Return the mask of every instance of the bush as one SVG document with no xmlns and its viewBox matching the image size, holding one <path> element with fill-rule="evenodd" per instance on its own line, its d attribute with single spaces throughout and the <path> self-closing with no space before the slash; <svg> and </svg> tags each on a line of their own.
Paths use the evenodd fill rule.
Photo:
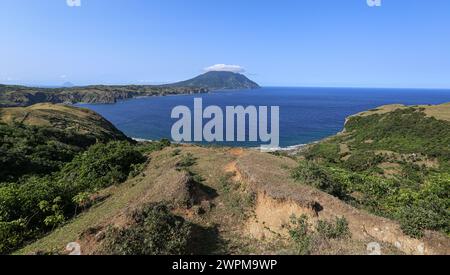
<svg viewBox="0 0 450 275">
<path fill-rule="evenodd" d="M 372 152 L 358 151 L 352 153 L 348 159 L 344 162 L 344 167 L 352 171 L 356 172 L 360 172 L 376 168 L 377 165 L 383 162 L 383 157 Z"/>
<path fill-rule="evenodd" d="M 344 200 L 348 199 L 348 194 L 345 186 L 339 182 L 334 179 L 331 172 L 324 167 L 309 161 L 300 161 L 298 167 L 295 168 L 292 173 L 293 178 L 303 183 L 313 186 L 330 194 Z"/>
<path fill-rule="evenodd" d="M 177 163 L 178 170 L 179 169 L 184 170 L 182 169 L 187 169 L 196 164 L 196 158 L 190 153 L 185 154 L 187 155 L 182 156 L 181 160 Z"/>
<path fill-rule="evenodd" d="M 0 221 L 0 254 L 4 254 L 16 248 L 24 242 L 26 238 L 28 238 L 27 234 L 26 225 L 26 221 L 23 219 L 13 221 L 9 222 L 4 222 Z"/>
<path fill-rule="evenodd" d="M 322 220 L 318 220 L 316 231 L 311 230 L 308 217 L 303 215 L 298 218 L 294 216 L 291 217 L 291 222 L 289 226 L 289 234 L 295 245 L 296 251 L 299 255 L 307 255 L 312 253 L 316 249 L 318 244 L 322 241 L 328 241 L 331 239 L 338 239 L 349 238 L 351 235 L 347 221 L 344 217 L 336 219 L 335 224 Z"/>
<path fill-rule="evenodd" d="M 32 177 L 24 178 L 16 183 L 4 184 L 0 187 L 0 243 L 5 244 L 0 246 L 0 254 L 8 253 L 17 248 L 26 241 L 34 238 L 58 226 L 74 215 L 78 207 L 86 207 L 85 202 L 89 194 L 96 190 L 115 184 L 123 182 L 137 165 L 145 161 L 145 157 L 131 144 L 127 142 L 113 142 L 106 144 L 98 144 L 91 147 L 85 152 L 77 156 L 60 171 L 45 177 Z"/>
<path fill-rule="evenodd" d="M 318 221 L 317 227 L 317 231 L 319 234 L 327 239 L 338 239 L 347 238 L 351 236 L 350 230 L 349 229 L 347 220 L 343 217 L 336 219 L 335 224 L 333 224 L 329 222 L 321 220 Z"/>
<path fill-rule="evenodd" d="M 68 184 L 73 188 L 77 188 L 81 190 L 93 190 L 103 188 L 125 181 L 134 169 L 135 165 L 145 162 L 146 158 L 131 144 L 127 142 L 111 142 L 107 144 L 97 144 L 91 147 L 85 152 L 79 155 L 70 163 L 63 168 L 60 174 L 60 180 Z"/>
<path fill-rule="evenodd" d="M 324 143 L 318 143 L 313 146 L 306 152 L 305 156 L 308 160 L 317 159 L 323 159 L 329 162 L 331 162 L 335 163 L 339 161 L 340 157 L 340 151 L 339 144 L 323 142 Z"/>
<path fill-rule="evenodd" d="M 404 233 L 416 238 L 422 238 L 424 234 L 424 230 L 438 227 L 441 219 L 435 212 L 420 207 L 412 206 L 401 207 L 398 213 L 398 218 L 402 229 Z"/>
<path fill-rule="evenodd" d="M 171 146 L 171 142 L 167 139 L 162 139 L 161 141 L 155 142 L 148 142 L 138 143 L 137 147 L 141 153 L 146 154 L 156 151 L 158 151 L 162 150 L 167 147 L 169 147 Z"/>
<path fill-rule="evenodd" d="M 411 236 L 419 238 L 423 236 L 424 230 L 438 230 L 450 235 L 450 175 L 442 174 L 444 175 L 434 176 L 422 186 L 422 190 L 416 191 L 409 190 L 406 192 L 402 192 L 402 200 L 397 210 L 396 217 L 399 221 L 404 232 Z"/>
<path fill-rule="evenodd" d="M 186 254 L 191 233 L 191 226 L 180 217 L 174 216 L 169 210 L 167 205 L 159 203 L 160 204 L 150 204 L 132 214 L 133 225 L 128 228 L 120 229 L 114 228 L 110 228 L 105 236 L 104 249 L 107 254 L 118 255 L 181 255 Z"/>
<path fill-rule="evenodd" d="M 311 253 L 313 239 L 311 235 L 312 233 L 309 228 L 308 217 L 305 215 L 303 215 L 299 218 L 292 216 L 291 219 L 291 225 L 289 230 L 289 234 L 291 238 L 294 242 L 297 249 L 297 253 L 300 255 L 307 255 Z"/>
<path fill-rule="evenodd" d="M 62 130 L 45 127 L 28 126 L 19 124 L 12 125 L 0 124 L 0 182 L 7 182 L 16 181 L 21 177 L 25 175 L 42 175 L 57 171 L 66 163 L 72 160 L 75 155 L 96 143 L 96 139 L 93 137 Z"/>
</svg>

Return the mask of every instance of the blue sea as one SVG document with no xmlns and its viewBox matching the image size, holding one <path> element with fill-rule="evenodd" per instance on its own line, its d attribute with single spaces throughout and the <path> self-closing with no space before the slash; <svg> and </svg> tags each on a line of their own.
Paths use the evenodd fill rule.
<svg viewBox="0 0 450 275">
<path fill-rule="evenodd" d="M 207 94 L 197 95 L 180 95 L 174 96 L 137 98 L 119 102 L 115 104 L 77 104 L 81 106 L 94 110 L 103 116 L 130 137 L 149 140 L 158 140 L 162 138 L 170 138 L 171 128 L 176 119 L 171 119 L 172 108 L 179 105 L 185 105 L 193 109 L 194 98 L 202 98 L 204 107 L 210 105 L 220 106 L 224 110 L 226 106 L 280 106 L 280 147 L 287 147 L 314 142 L 342 131 L 346 117 L 364 111 L 388 104 L 422 105 L 423 104 L 438 104 L 450 102 L 450 90 L 396 89 L 327 88 L 285 88 L 267 87 L 256 90 L 246 90 L 218 91 Z M 234 146 L 246 146 L 255 147 L 261 145 L 257 143 L 225 143 L 221 145 Z"/>
</svg>

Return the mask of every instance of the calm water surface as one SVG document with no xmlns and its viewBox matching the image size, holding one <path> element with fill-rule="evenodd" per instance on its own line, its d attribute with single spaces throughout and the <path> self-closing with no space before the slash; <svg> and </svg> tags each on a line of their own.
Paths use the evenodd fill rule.
<svg viewBox="0 0 450 275">
<path fill-rule="evenodd" d="M 119 102 L 115 104 L 78 104 L 100 113 L 117 127 L 130 137 L 143 139 L 156 140 L 163 138 L 170 138 L 171 125 L 176 121 L 170 118 L 172 108 L 179 105 L 185 105 L 193 109 L 194 98 L 199 97 L 203 98 L 203 106 L 216 105 L 221 107 L 242 105 L 269 106 L 280 106 L 280 146 L 285 147 L 313 142 L 335 134 L 342 130 L 345 118 L 353 114 L 387 104 L 404 104 L 408 105 L 429 104 L 437 104 L 450 102 L 450 90 L 391 89 L 324 88 L 276 88 L 272 87 L 253 90 L 220 91 L 202 95 L 185 95 L 175 96 L 138 98 Z M 257 146 L 257 143 L 223 143 L 223 145 L 236 146 Z"/>
</svg>

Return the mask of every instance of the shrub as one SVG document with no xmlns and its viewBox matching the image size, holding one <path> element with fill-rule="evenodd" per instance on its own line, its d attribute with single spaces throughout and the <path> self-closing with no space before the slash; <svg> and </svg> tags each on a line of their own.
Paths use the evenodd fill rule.
<svg viewBox="0 0 450 275">
<path fill-rule="evenodd" d="M 57 171 L 66 163 L 72 160 L 75 155 L 96 143 L 96 139 L 90 136 L 77 134 L 78 133 L 45 127 L 28 126 L 19 124 L 12 125 L 0 124 L 0 182 L 12 181 L 16 181 L 21 177 L 25 175 L 42 175 Z"/>
<path fill-rule="evenodd" d="M 438 216 L 432 211 L 418 207 L 405 206 L 400 209 L 398 213 L 398 218 L 402 229 L 404 233 L 416 238 L 420 238 L 423 237 L 424 229 L 432 227 L 436 227 L 436 224 L 438 224 L 440 217 Z"/>
<path fill-rule="evenodd" d="M 308 160 L 317 159 L 323 159 L 329 162 L 333 162 L 335 163 L 339 161 L 340 157 L 339 152 L 340 154 L 340 149 L 338 144 L 332 143 L 322 142 L 324 143 L 318 143 L 313 146 L 307 151 L 305 155 Z"/>
<path fill-rule="evenodd" d="M 75 188 L 82 190 L 93 190 L 110 186 L 114 184 L 122 182 L 127 179 L 130 173 L 133 169 L 133 165 L 139 164 L 145 162 L 146 158 L 131 144 L 127 142 L 111 142 L 107 144 L 97 144 L 91 147 L 85 152 L 79 155 L 71 162 L 64 167 L 61 172 L 60 180 Z"/>
<path fill-rule="evenodd" d="M 84 207 L 89 194 L 98 189 L 114 184 L 120 183 L 126 179 L 135 166 L 146 160 L 140 152 L 131 144 L 127 142 L 113 142 L 106 144 L 98 144 L 91 147 L 85 152 L 77 156 L 60 171 L 45 177 L 30 177 L 24 178 L 16 183 L 4 184 L 0 186 L 0 243 L 8 244 L 0 246 L 0 254 L 4 254 L 16 249 L 26 241 L 34 238 L 58 226 L 76 213 L 77 207 Z M 27 221 L 25 223 L 18 221 Z"/>
<path fill-rule="evenodd" d="M 156 151 L 158 151 L 162 150 L 167 147 L 169 147 L 171 146 L 171 142 L 167 139 L 162 139 L 161 141 L 155 142 L 148 142 L 138 143 L 137 147 L 140 152 L 146 154 Z"/>
<path fill-rule="evenodd" d="M 174 150 L 171 155 L 174 157 L 180 155 L 181 151 L 182 150 L 178 148 Z"/>
<path fill-rule="evenodd" d="M 15 221 L 7 222 L 0 221 L 0 254 L 5 254 L 13 250 L 23 243 L 25 239 L 29 237 L 27 234 L 26 226 L 26 222 L 23 218 Z"/>
<path fill-rule="evenodd" d="M 177 163 L 178 170 L 179 169 L 187 169 L 192 166 L 196 164 L 196 158 L 190 153 L 185 154 L 187 155 L 182 156 L 181 160 Z"/>
<path fill-rule="evenodd" d="M 352 171 L 356 172 L 360 172 L 375 168 L 378 164 L 382 163 L 384 158 L 383 157 L 372 152 L 358 151 L 352 153 L 348 159 L 344 162 L 344 167 Z"/>
<path fill-rule="evenodd" d="M 327 239 L 340 239 L 350 237 L 351 235 L 348 225 L 348 223 L 344 216 L 340 218 L 336 218 L 336 220 L 334 224 L 326 221 L 320 220 L 318 222 L 317 227 L 317 231 L 319 234 Z"/>
<path fill-rule="evenodd" d="M 346 188 L 344 185 L 334 179 L 331 172 L 324 167 L 309 161 L 300 161 L 298 166 L 293 170 L 292 175 L 296 180 L 315 187 L 328 193 L 341 199 L 347 199 L 348 195 Z"/>
<path fill-rule="evenodd" d="M 323 220 L 318 220 L 315 232 L 311 230 L 308 217 L 303 215 L 298 218 L 292 215 L 289 227 L 289 234 L 295 245 L 296 251 L 299 255 L 309 255 L 315 250 L 320 242 L 327 241 L 331 239 L 342 239 L 352 237 L 349 229 L 347 220 L 343 217 L 341 218 L 337 218 L 334 224 Z"/>
<path fill-rule="evenodd" d="M 186 254 L 188 247 L 188 243 L 191 232 L 191 226 L 180 217 L 174 216 L 169 210 L 167 205 L 159 203 L 160 204 L 151 204 L 147 205 L 142 209 L 132 214 L 133 225 L 128 228 L 121 229 L 113 228 L 109 229 L 105 237 L 104 249 L 106 253 L 116 255 L 179 255 Z"/>
<path fill-rule="evenodd" d="M 291 224 L 289 230 L 289 234 L 291 238 L 294 242 L 297 249 L 297 253 L 300 255 L 307 255 L 311 253 L 313 239 L 309 228 L 308 217 L 305 215 L 303 215 L 299 218 L 292 216 L 291 219 Z"/>
</svg>

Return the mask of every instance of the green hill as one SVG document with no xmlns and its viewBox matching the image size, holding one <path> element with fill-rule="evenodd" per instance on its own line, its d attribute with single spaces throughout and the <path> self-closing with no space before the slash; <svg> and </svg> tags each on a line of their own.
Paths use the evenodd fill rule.
<svg viewBox="0 0 450 275">
<path fill-rule="evenodd" d="M 388 105 L 350 117 L 347 121 L 343 132 L 338 135 L 311 146 L 300 155 L 304 157 L 294 175 L 299 181 L 306 182 L 363 209 L 399 221 L 404 231 L 412 236 L 419 237 L 423 236 L 425 230 L 438 230 L 450 235 L 450 119 L 450 103 L 436 106 L 418 106 Z"/>
<path fill-rule="evenodd" d="M 23 108 L 0 108 L 0 138 L 1 142 L 0 151 L 0 182 L 15 180 L 25 175 L 46 174 L 58 170 L 64 163 L 69 161 L 79 153 L 98 142 L 119 141 L 128 141 L 127 137 L 109 122 L 94 112 L 89 110 L 62 105 L 55 105 L 45 103 Z"/>
<path fill-rule="evenodd" d="M 23 124 L 27 126 L 32 126 L 45 127 L 62 130 L 79 134 L 89 136 L 95 140 L 103 141 L 114 140 L 127 140 L 126 136 L 107 120 L 91 110 L 64 105 L 43 103 L 33 105 L 28 107 L 6 108 L 0 108 L 0 123 L 11 124 Z"/>
<path fill-rule="evenodd" d="M 90 110 L 62 105 L 56 105 L 45 103 L 23 108 L 0 108 L 0 254 L 13 250 L 28 240 L 38 237 L 75 212 L 76 204 L 75 198 L 81 199 L 84 193 L 90 190 L 106 187 L 118 181 L 123 181 L 133 169 L 133 165 L 146 160 L 137 150 L 133 142 L 106 120 Z"/>
</svg>

